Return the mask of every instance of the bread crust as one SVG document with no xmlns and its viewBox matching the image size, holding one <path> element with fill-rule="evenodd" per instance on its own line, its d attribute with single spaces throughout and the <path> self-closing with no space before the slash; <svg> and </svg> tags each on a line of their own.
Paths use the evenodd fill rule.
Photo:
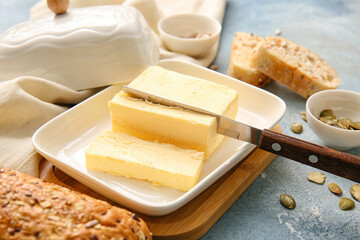
<svg viewBox="0 0 360 240">
<path fill-rule="evenodd" d="M 268 36 L 259 46 L 254 55 L 253 63 L 256 68 L 272 79 L 288 87 L 292 90 L 305 98 L 307 98 L 318 91 L 337 88 L 340 84 L 341 80 L 335 70 L 324 60 L 318 55 L 309 49 L 303 47 L 296 43 L 281 37 Z"/>
<path fill-rule="evenodd" d="M 243 32 L 237 32 L 234 36 L 232 41 L 232 45 L 230 58 L 228 70 L 227 74 L 232 77 L 233 77 L 250 84 L 259 87 L 264 87 L 270 82 L 270 78 L 265 75 L 254 67 L 252 61 L 252 56 L 255 52 L 258 46 L 263 40 L 261 37 L 251 34 Z"/>
<path fill-rule="evenodd" d="M 0 224 L 0 239 L 77 239 L 97 240 L 106 239 L 152 239 L 152 236 L 145 222 L 134 213 L 111 205 L 105 202 L 54 184 L 45 182 L 40 179 L 9 169 L 4 168 L 0 168 L 0 187 L 1 197 Z"/>
</svg>

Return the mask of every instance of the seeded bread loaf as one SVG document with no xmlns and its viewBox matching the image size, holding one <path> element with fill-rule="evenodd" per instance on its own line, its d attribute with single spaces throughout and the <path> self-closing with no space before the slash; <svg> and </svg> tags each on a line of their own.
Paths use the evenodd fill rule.
<svg viewBox="0 0 360 240">
<path fill-rule="evenodd" d="M 37 178 L 8 169 L 4 168 L 0 168 L 0 192 L 1 196 L 0 223 L 0 239 L 85 239 L 90 240 L 113 239 L 151 239 L 152 236 L 145 222 L 136 215 L 124 209 L 112 206 L 104 201 L 97 200 L 86 195 L 78 193 L 51 183 L 47 183 Z"/>
<path fill-rule="evenodd" d="M 232 42 L 232 46 L 231 53 L 228 70 L 228 75 L 258 87 L 263 87 L 270 82 L 269 78 L 261 72 L 254 68 L 252 61 L 253 55 L 255 51 L 258 46 L 263 40 L 261 37 L 251 34 L 243 32 L 239 32 L 234 35 Z"/>
<path fill-rule="evenodd" d="M 306 98 L 319 91 L 329 89 L 335 89 L 340 85 L 341 80 L 335 70 L 324 60 L 318 55 L 312 51 L 282 37 L 268 36 L 264 40 L 259 46 L 254 55 L 253 62 L 255 67 L 269 77 L 278 82 L 287 86 L 291 89 L 305 98 Z"/>
</svg>

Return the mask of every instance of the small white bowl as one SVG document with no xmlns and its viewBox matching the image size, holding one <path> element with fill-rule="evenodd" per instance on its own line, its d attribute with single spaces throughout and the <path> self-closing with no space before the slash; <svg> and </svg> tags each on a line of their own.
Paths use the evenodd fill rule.
<svg viewBox="0 0 360 240">
<path fill-rule="evenodd" d="M 322 110 L 327 109 L 332 109 L 338 120 L 341 117 L 348 118 L 354 121 L 360 121 L 360 93 L 344 90 L 325 90 L 312 95 L 306 102 L 306 115 L 308 123 L 316 135 L 320 138 L 330 147 L 341 150 L 345 150 L 360 146 L 360 130 L 349 130 L 337 128 L 324 123 L 318 119 L 319 116 Z"/>
<path fill-rule="evenodd" d="M 210 51 L 214 44 L 218 41 L 221 30 L 221 24 L 214 18 L 198 14 L 175 14 L 162 18 L 158 24 L 159 35 L 166 47 L 171 51 L 195 57 L 199 57 L 203 56 Z"/>
</svg>

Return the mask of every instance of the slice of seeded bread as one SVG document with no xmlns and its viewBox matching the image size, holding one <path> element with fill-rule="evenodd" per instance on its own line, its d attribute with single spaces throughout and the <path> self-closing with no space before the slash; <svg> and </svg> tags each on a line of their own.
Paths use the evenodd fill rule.
<svg viewBox="0 0 360 240">
<path fill-rule="evenodd" d="M 122 208 L 112 206 L 108 203 L 54 184 L 45 182 L 40 179 L 6 168 L 0 167 L 0 193 L 1 197 L 0 220 L 0 239 L 13 240 L 58 240 L 62 239 L 83 240 L 127 239 L 152 240 L 152 235 L 146 223 L 134 213 Z"/>
<path fill-rule="evenodd" d="M 270 82 L 269 78 L 255 68 L 252 63 L 252 58 L 256 48 L 258 47 L 259 43 L 263 42 L 263 39 L 261 37 L 251 34 L 243 32 L 237 32 L 234 36 L 232 42 L 232 46 L 231 53 L 228 70 L 228 75 L 258 87 L 263 87 Z"/>
<path fill-rule="evenodd" d="M 329 89 L 335 89 L 340 85 L 341 80 L 335 70 L 324 60 L 318 55 L 312 51 L 282 37 L 268 36 L 259 45 L 253 57 L 253 63 L 255 67 L 269 77 L 276 81 L 289 87 L 289 88 L 305 98 L 306 98 L 319 91 Z"/>
</svg>

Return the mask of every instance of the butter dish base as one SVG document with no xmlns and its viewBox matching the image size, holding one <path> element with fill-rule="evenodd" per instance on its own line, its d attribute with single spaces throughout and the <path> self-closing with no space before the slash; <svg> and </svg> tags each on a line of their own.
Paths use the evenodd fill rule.
<svg viewBox="0 0 360 240">
<path fill-rule="evenodd" d="M 46 123 L 33 136 L 33 144 L 36 150 L 54 165 L 64 172 L 100 194 L 125 207 L 150 216 L 160 216 L 168 214 L 180 208 L 193 199 L 246 157 L 255 147 L 254 145 L 226 137 L 210 158 L 205 162 L 198 182 L 191 190 L 184 192 L 164 187 L 154 187 L 151 183 L 93 171 L 86 169 L 84 152 L 86 147 L 103 131 L 111 129 L 110 115 L 107 106 L 108 102 L 120 89 L 122 85 L 114 85 L 109 87 Z M 243 122 L 262 128 L 272 128 L 278 123 L 285 113 L 285 103 L 279 98 L 274 95 L 263 90 L 203 67 L 193 64 L 176 60 L 161 60 L 158 65 L 167 69 L 194 76 L 226 85 L 239 92 L 239 107 L 236 119 Z"/>
</svg>

